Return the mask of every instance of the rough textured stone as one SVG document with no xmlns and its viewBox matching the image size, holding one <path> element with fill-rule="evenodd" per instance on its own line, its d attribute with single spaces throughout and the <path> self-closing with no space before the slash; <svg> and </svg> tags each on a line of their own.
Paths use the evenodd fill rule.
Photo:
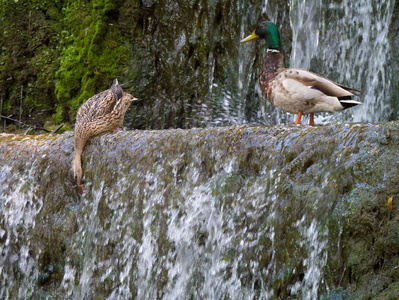
<svg viewBox="0 0 399 300">
<path fill-rule="evenodd" d="M 86 296 L 108 297 L 228 297 L 306 298 L 314 296 L 391 299 L 398 293 L 399 206 L 398 165 L 399 124 L 392 122 L 381 124 L 333 124 L 315 127 L 279 126 L 240 126 L 184 130 L 118 132 L 93 138 L 84 151 L 83 162 L 85 192 L 80 198 L 68 176 L 73 148 L 73 136 L 71 132 L 59 135 L 22 136 L 0 135 L 0 230 L 2 273 L 0 284 L 1 297 L 60 295 L 74 298 Z M 393 197 L 393 211 L 387 207 L 388 197 Z"/>
</svg>

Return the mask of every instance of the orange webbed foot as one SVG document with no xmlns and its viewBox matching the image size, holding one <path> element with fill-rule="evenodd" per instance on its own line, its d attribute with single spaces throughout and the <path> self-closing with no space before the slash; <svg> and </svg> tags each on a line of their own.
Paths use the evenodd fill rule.
<svg viewBox="0 0 399 300">
<path fill-rule="evenodd" d="M 310 115 L 309 122 L 310 127 L 311 126 L 315 126 L 314 119 L 314 115 L 312 112 Z"/>
<path fill-rule="evenodd" d="M 303 114 L 300 110 L 298 113 L 298 116 L 295 122 L 296 125 L 300 124 L 301 120 L 301 118 Z"/>
</svg>

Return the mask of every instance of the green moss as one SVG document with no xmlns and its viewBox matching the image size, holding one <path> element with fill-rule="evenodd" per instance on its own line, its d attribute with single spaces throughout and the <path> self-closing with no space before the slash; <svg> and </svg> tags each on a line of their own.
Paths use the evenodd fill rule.
<svg viewBox="0 0 399 300">
<path fill-rule="evenodd" d="M 73 120 L 80 105 L 91 96 L 99 91 L 109 87 L 115 77 L 120 76 L 123 68 L 126 63 L 129 51 L 127 44 L 124 43 L 119 28 L 111 22 L 117 22 L 117 17 L 109 16 L 118 11 L 115 3 L 111 1 L 94 1 L 87 4 L 83 3 L 76 4 L 71 2 L 65 9 L 66 18 L 65 29 L 63 37 L 63 45 L 60 63 L 60 67 L 56 74 L 57 81 L 56 88 L 56 93 L 58 101 L 56 118 L 65 118 L 65 115 L 60 115 L 58 111 L 59 110 L 67 113 L 69 119 Z"/>
<path fill-rule="evenodd" d="M 15 115 L 19 114 L 20 102 L 20 90 L 23 86 L 22 118 L 32 124 L 31 116 L 37 116 L 37 122 L 41 123 L 44 117 L 53 115 L 56 122 L 73 122 L 79 106 L 91 96 L 109 87 L 115 76 L 122 82 L 133 81 L 126 91 L 146 102 L 136 103 L 127 114 L 127 127 L 142 128 L 186 128 L 210 125 L 208 120 L 218 120 L 225 125 L 232 121 L 225 118 L 225 105 L 226 95 L 231 96 L 230 106 L 237 116 L 236 107 L 241 107 L 248 99 L 256 97 L 251 90 L 251 98 L 240 94 L 240 81 L 237 74 L 238 40 L 240 32 L 236 29 L 242 24 L 241 13 L 253 16 L 253 6 L 244 6 L 245 11 L 238 13 L 240 6 L 221 1 L 186 1 L 175 3 L 169 1 L 147 2 L 135 0 L 111 1 L 107 0 L 53 1 L 28 0 L 24 1 L 5 0 L 0 3 L 0 16 L 5 18 L 1 21 L 0 48 L 0 95 L 3 100 L 2 111 Z M 251 121 L 257 120 L 258 100 L 251 105 L 245 104 L 245 113 L 254 117 Z M 288 12 L 288 6 L 275 9 Z M 251 87 L 257 79 L 251 78 Z"/>
<path fill-rule="evenodd" d="M 2 31 L 0 35 L 0 46 L 2 50 L 0 54 L 0 96 L 3 100 L 2 113 L 6 111 L 8 115 L 15 115 L 21 112 L 24 119 L 29 118 L 29 123 L 34 125 L 41 124 L 44 116 L 54 112 L 55 97 L 54 92 L 55 73 L 58 68 L 58 59 L 59 53 L 58 48 L 59 34 L 61 27 L 58 21 L 62 16 L 60 1 L 43 1 L 32 0 L 28 1 L 0 1 L 0 15 Z"/>
<path fill-rule="evenodd" d="M 1 111 L 9 115 L 19 115 L 21 106 L 22 112 L 22 117 L 27 123 L 35 125 L 42 125 L 44 119 L 52 114 L 57 123 L 73 120 L 79 106 L 89 97 L 101 90 L 109 87 L 115 77 L 126 74 L 125 66 L 128 58 L 131 45 L 125 40 L 119 26 L 120 3 L 112 1 L 43 1 L 33 0 L 16 2 L 9 0 L 0 2 L 1 34 L 0 43 L 0 96 L 3 101 Z"/>
</svg>

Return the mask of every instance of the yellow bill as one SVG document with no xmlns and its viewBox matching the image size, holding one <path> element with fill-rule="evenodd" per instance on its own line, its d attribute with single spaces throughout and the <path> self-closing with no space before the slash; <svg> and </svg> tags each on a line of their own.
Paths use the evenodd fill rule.
<svg viewBox="0 0 399 300">
<path fill-rule="evenodd" d="M 251 40 L 259 38 L 259 37 L 256 33 L 255 35 L 255 30 L 252 34 L 240 41 L 240 43 L 251 41 Z"/>
</svg>

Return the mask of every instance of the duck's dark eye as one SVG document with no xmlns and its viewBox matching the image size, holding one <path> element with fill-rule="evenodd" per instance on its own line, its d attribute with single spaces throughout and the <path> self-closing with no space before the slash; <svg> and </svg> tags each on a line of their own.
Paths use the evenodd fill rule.
<svg viewBox="0 0 399 300">
<path fill-rule="evenodd" d="M 258 27 L 260 29 L 262 29 L 266 27 L 266 25 L 264 24 L 259 24 Z"/>
</svg>

